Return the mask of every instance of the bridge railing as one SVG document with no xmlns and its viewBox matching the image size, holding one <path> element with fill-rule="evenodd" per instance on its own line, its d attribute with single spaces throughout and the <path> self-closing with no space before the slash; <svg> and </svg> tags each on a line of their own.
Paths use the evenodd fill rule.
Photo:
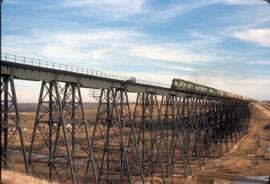
<svg viewBox="0 0 270 184">
<path fill-rule="evenodd" d="M 106 78 L 124 81 L 132 81 L 141 84 L 163 87 L 168 88 L 170 87 L 170 85 L 161 83 L 144 80 L 128 76 L 121 75 L 104 72 L 99 71 L 70 65 L 53 62 L 45 60 L 27 57 L 21 56 L 5 53 L 1 53 L 1 60 L 10 62 L 23 64 L 28 65 L 41 67 L 59 70 L 66 71 L 83 74 L 91 75 L 93 76 Z"/>
</svg>

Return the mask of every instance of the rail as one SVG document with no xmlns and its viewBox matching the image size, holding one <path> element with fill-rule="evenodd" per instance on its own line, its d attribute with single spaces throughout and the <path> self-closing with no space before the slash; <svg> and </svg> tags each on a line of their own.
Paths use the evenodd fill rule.
<svg viewBox="0 0 270 184">
<path fill-rule="evenodd" d="M 53 62 L 46 60 L 39 59 L 27 57 L 15 55 L 7 53 L 1 53 L 1 61 L 6 61 L 16 63 L 47 68 L 77 73 L 81 74 L 85 74 L 93 76 L 105 78 L 109 79 L 113 79 L 123 81 L 131 81 L 140 84 L 155 86 L 167 88 L 170 88 L 170 84 L 164 84 L 156 82 L 145 80 L 139 79 L 134 77 L 115 74 L 89 69 L 79 67 L 70 65 Z"/>
</svg>

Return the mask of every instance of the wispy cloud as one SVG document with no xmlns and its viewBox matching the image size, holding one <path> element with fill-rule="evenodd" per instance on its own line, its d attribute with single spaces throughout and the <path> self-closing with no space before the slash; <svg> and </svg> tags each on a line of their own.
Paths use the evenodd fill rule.
<svg viewBox="0 0 270 184">
<path fill-rule="evenodd" d="M 126 29 L 109 30 L 101 28 L 103 29 L 81 30 L 80 33 L 74 32 L 59 32 L 55 33 L 51 32 L 41 32 L 43 33 L 32 32 L 28 35 L 21 36 L 19 35 L 5 35 L 3 39 L 4 47 L 5 52 L 14 52 L 20 54 L 22 53 L 27 54 L 34 54 L 39 56 L 37 57 L 53 58 L 57 60 L 65 60 L 63 59 L 71 60 L 75 59 L 79 61 L 99 60 L 109 52 L 115 50 L 119 50 L 126 49 L 127 45 L 128 45 L 143 38 L 145 34 L 143 34 Z M 40 37 L 40 34 L 45 35 L 43 36 L 47 38 Z M 19 52 L 15 52 L 19 50 Z"/>
<path fill-rule="evenodd" d="M 140 13 L 144 4 L 144 0 L 100 0 L 96 1 L 88 0 L 75 0 L 77 1 L 71 0 L 64 0 L 61 4 L 68 8 L 78 9 L 79 11 L 78 12 L 80 15 L 91 16 L 95 15 L 96 16 L 106 17 L 118 19 L 126 18 L 133 15 Z"/>
<path fill-rule="evenodd" d="M 116 73 L 126 72 L 127 76 L 135 74 L 138 78 L 169 83 L 175 76 L 222 89 L 239 93 L 256 98 L 261 95 L 265 97 L 268 92 L 269 76 L 261 77 L 253 76 L 257 74 L 268 75 L 269 55 L 267 51 L 270 45 L 269 20 L 269 6 L 259 0 L 180 0 L 176 1 L 128 0 L 61 0 L 53 5 L 48 1 L 41 2 L 32 0 L 7 0 L 4 4 L 4 14 L 3 51 L 21 55 L 47 59 L 58 62 L 68 64 Z M 237 39 L 257 44 L 240 47 Z"/>
<path fill-rule="evenodd" d="M 162 61 L 171 61 L 181 63 L 194 63 L 207 62 L 215 60 L 214 56 L 204 54 L 194 53 L 191 51 L 184 48 L 185 47 L 180 45 L 182 44 L 176 45 L 178 44 L 149 44 L 147 45 L 138 45 L 131 48 L 131 54 L 153 60 Z"/>
<path fill-rule="evenodd" d="M 270 65 L 270 61 L 251 61 L 253 62 L 249 62 L 249 64 L 258 65 Z"/>
<path fill-rule="evenodd" d="M 257 5 L 265 3 L 261 0 L 262 1 L 257 0 L 259 1 L 255 0 L 224 0 L 225 3 L 233 5 Z"/>
<path fill-rule="evenodd" d="M 220 36 L 212 35 L 203 33 L 197 30 L 190 30 L 189 32 L 190 36 L 192 36 L 194 40 L 195 43 L 196 41 L 196 44 L 213 45 L 217 44 L 221 42 L 223 38 Z"/>
<path fill-rule="evenodd" d="M 141 13 L 152 15 L 146 18 L 149 19 L 153 21 L 166 21 L 166 20 L 174 18 L 198 9 L 213 5 L 218 4 L 237 5 L 263 5 L 264 3 L 263 1 L 249 0 L 192 0 L 188 1 L 180 1 L 173 3 L 172 4 L 162 8 L 162 9 L 149 8 L 145 8 L 143 12 L 142 10 Z"/>
<path fill-rule="evenodd" d="M 197 70 L 195 68 L 183 66 L 177 63 L 175 64 L 164 62 L 149 62 L 149 65 L 150 63 L 152 67 L 157 67 L 162 69 L 166 69 L 164 70 L 168 69 L 174 71 L 180 71 L 178 70 L 182 71 L 193 72 L 197 72 Z"/>
<path fill-rule="evenodd" d="M 20 3 L 20 1 L 18 0 L 5 0 L 5 3 L 13 5 L 16 5 Z"/>
<path fill-rule="evenodd" d="M 53 58 L 57 60 L 65 60 L 63 59 L 71 60 L 88 61 L 86 60 L 100 61 L 105 57 L 113 57 L 115 53 L 146 59 L 153 62 L 162 63 L 169 61 L 176 64 L 185 63 L 189 64 L 205 62 L 211 62 L 217 59 L 215 55 L 207 54 L 193 51 L 191 48 L 185 48 L 185 44 L 180 42 L 164 42 L 160 43 L 155 37 L 142 33 L 126 29 L 95 29 L 91 30 L 86 30 L 79 33 L 71 32 L 46 33 L 46 39 L 39 39 L 40 34 L 34 33 L 29 37 L 7 36 L 3 39 L 5 44 L 4 48 L 7 52 L 17 50 L 16 48 L 21 48 L 21 50 L 30 50 L 34 53 L 46 58 Z M 179 69 L 192 71 L 192 69 L 188 67 L 178 66 Z M 156 43 L 152 43 L 154 39 Z M 28 49 L 32 47 L 35 49 Z"/>
<path fill-rule="evenodd" d="M 163 21 L 180 15 L 187 13 L 191 11 L 205 6 L 210 5 L 216 2 L 217 1 L 210 0 L 208 1 L 197 1 L 185 2 L 175 3 L 171 5 L 166 7 L 161 10 L 155 11 L 157 10 L 153 10 L 150 12 L 154 15 L 150 17 L 152 18 L 150 19 L 154 19 L 159 21 Z"/>
<path fill-rule="evenodd" d="M 45 45 L 47 46 L 42 49 L 43 55 L 47 55 L 51 57 L 57 58 L 61 55 L 65 57 L 67 56 L 63 53 L 70 53 L 68 57 L 71 59 L 78 59 L 87 61 L 88 60 L 94 60 L 98 61 L 113 51 L 117 51 L 121 52 L 127 49 L 127 46 L 145 37 L 144 34 L 125 29 L 113 30 L 114 29 L 109 30 L 105 29 L 94 29 L 92 30 L 81 31 L 81 33 L 68 32 L 64 32 L 52 34 L 48 37 L 51 42 Z"/>
<path fill-rule="evenodd" d="M 233 35 L 234 36 L 239 39 L 246 41 L 249 41 L 254 42 L 260 45 L 265 47 L 269 47 L 270 45 L 270 28 L 266 28 L 264 29 L 251 29 L 244 31 L 234 32 Z"/>
</svg>

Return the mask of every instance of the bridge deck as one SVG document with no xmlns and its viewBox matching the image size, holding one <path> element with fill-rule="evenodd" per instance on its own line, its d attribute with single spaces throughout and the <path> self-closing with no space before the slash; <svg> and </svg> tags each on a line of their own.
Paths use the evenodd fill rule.
<svg viewBox="0 0 270 184">
<path fill-rule="evenodd" d="M 153 92 L 160 95 L 172 94 L 178 96 L 197 96 L 206 95 L 199 92 L 193 92 L 182 90 L 171 89 L 169 85 L 137 79 L 133 82 L 131 77 L 124 76 L 106 73 L 98 71 L 91 70 L 83 68 L 45 61 L 37 59 L 30 58 L 13 55 L 4 53 L 1 57 L 1 75 L 12 75 L 16 79 L 28 80 L 35 81 L 47 81 L 56 80 L 60 82 L 72 82 L 79 83 L 81 87 L 88 88 L 104 89 L 113 87 L 118 88 L 125 88 L 129 92 Z M 210 97 L 215 95 L 206 94 Z"/>
</svg>

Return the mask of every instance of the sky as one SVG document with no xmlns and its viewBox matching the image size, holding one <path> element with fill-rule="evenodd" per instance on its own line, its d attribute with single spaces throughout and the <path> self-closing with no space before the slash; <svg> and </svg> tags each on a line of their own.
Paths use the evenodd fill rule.
<svg viewBox="0 0 270 184">
<path fill-rule="evenodd" d="M 67 64 L 116 74 L 132 76 L 146 80 L 169 84 L 173 78 L 180 78 L 260 100 L 270 100 L 270 5 L 261 0 L 128 0 L 45 0 L 41 1 L 31 0 L 4 0 L 3 4 L 2 25 L 2 52 L 18 55 L 44 59 L 59 63 Z M 40 87 L 40 82 L 16 81 L 16 87 L 20 102 L 36 102 L 38 91 Z"/>
</svg>

